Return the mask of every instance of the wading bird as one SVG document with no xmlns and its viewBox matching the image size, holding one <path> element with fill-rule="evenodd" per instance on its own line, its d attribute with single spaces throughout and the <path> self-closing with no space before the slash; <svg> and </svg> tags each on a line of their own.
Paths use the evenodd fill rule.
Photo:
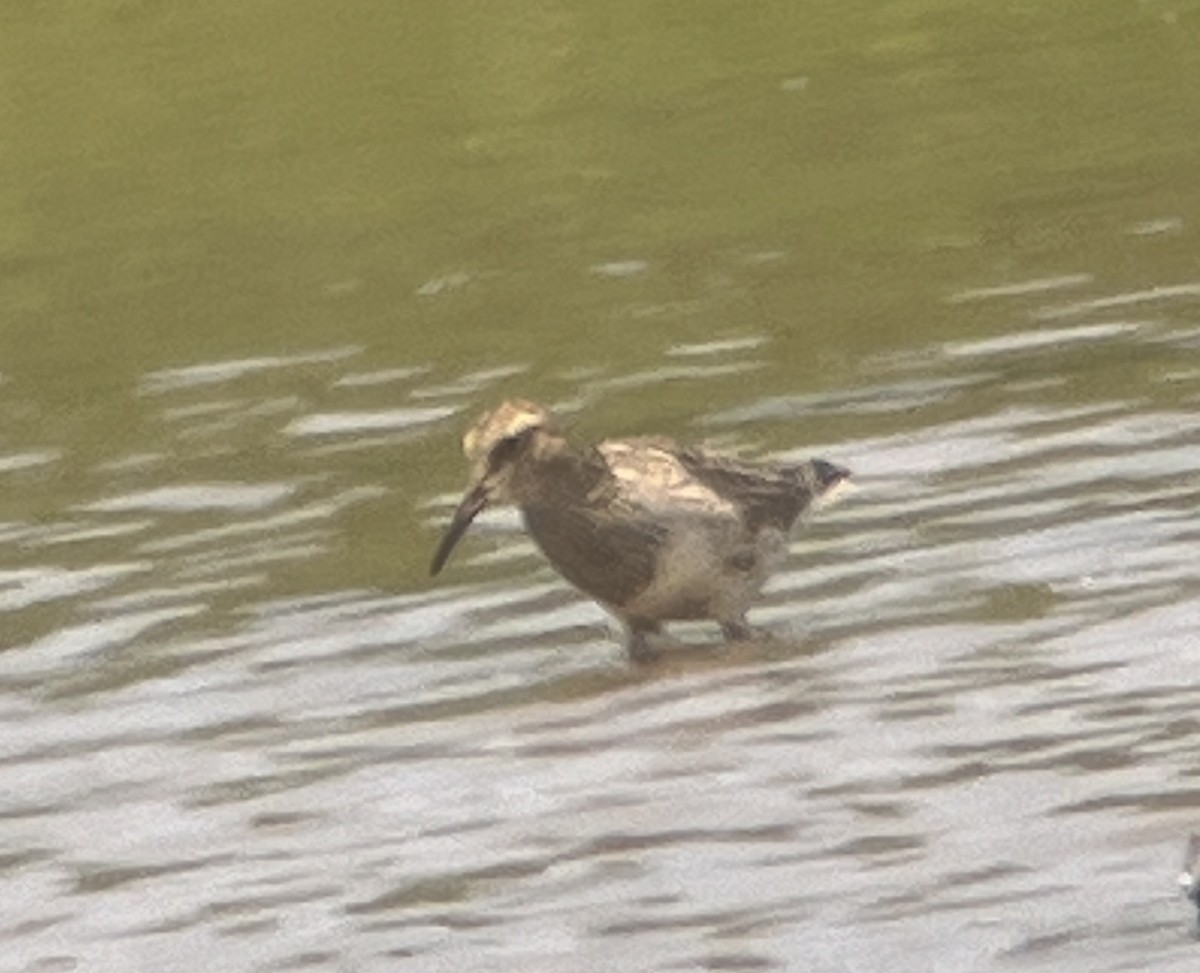
<svg viewBox="0 0 1200 973">
<path fill-rule="evenodd" d="M 789 532 L 799 515 L 818 500 L 829 500 L 849 480 L 849 471 L 819 458 L 795 465 L 748 462 L 660 438 L 609 440 L 588 448 L 568 441 L 547 410 L 529 401 L 509 400 L 482 417 L 464 436 L 463 447 L 471 468 L 469 487 L 453 514 L 433 558 L 430 573 L 438 574 L 478 513 L 491 503 L 515 503 L 522 513 L 526 529 L 558 573 L 618 618 L 626 630 L 628 654 L 637 661 L 653 656 L 647 638 L 660 632 L 663 622 L 691 619 L 715 619 L 729 641 L 752 636 L 745 614 L 768 577 L 784 559 Z"/>
</svg>

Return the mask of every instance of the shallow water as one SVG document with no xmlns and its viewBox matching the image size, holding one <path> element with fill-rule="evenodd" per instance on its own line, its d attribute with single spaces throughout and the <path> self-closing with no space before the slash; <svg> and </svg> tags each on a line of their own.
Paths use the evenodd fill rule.
<svg viewBox="0 0 1200 973">
<path fill-rule="evenodd" d="M 1197 281 L 1194 4 L 1113 2 L 1072 12 L 1000 3 L 965 18 L 948 4 L 765 5 L 755 18 L 712 4 L 459 10 L 447 4 L 330 14 L 308 3 L 177 9 L 155 3 L 19 5 L 3 16 L 0 118 L 18 134 L 0 169 L 0 876 L 0 971 L 281 970 L 1192 970 L 1198 947 L 1174 879 L 1187 831 L 1200 828 L 1194 647 L 1200 614 L 1200 285 Z M 514 393 L 554 405 L 582 440 L 652 432 L 792 461 L 818 454 L 853 469 L 859 490 L 797 530 L 790 560 L 750 616 L 770 637 L 730 648 L 705 625 L 679 626 L 660 664 L 631 667 L 605 615 L 549 571 L 508 510 L 483 515 L 436 584 L 426 574 L 437 536 L 466 479 L 457 438 L 479 411 Z"/>
<path fill-rule="evenodd" d="M 798 412 L 850 430 L 869 416 L 874 434 L 786 445 L 777 455 L 825 454 L 854 466 L 860 489 L 798 532 L 792 560 L 753 615 L 774 637 L 729 649 L 691 625 L 659 666 L 631 668 L 600 611 L 555 580 L 506 514 L 488 517 L 442 585 L 407 589 L 328 584 L 305 593 L 306 565 L 343 556 L 362 510 L 387 504 L 386 481 L 345 475 L 383 453 L 399 464 L 426 439 L 448 440 L 476 395 L 477 375 L 433 407 L 308 409 L 279 389 L 316 366 L 332 391 L 363 384 L 355 356 L 342 351 L 149 375 L 137 390 L 167 428 L 156 456 L 114 456 L 88 469 L 75 502 L 47 518 L 4 525 L 3 607 L 25 637 L 2 655 L 7 969 L 190 968 L 199 949 L 214 969 L 391 968 L 397 957 L 422 958 L 422 968 L 852 969 L 872 965 L 1042 969 L 1183 968 L 1195 952 L 1170 876 L 1196 798 L 1191 650 L 1200 603 L 1195 547 L 1200 458 L 1194 413 L 1200 382 L 1178 358 L 1196 333 L 1166 324 L 1114 329 L 1084 322 L 1049 349 L 1018 335 L 930 347 L 873 363 L 858 387 L 821 396 L 744 395 L 742 407 L 695 416 L 696 438 L 768 431 L 780 443 Z M 275 480 L 181 476 L 212 441 L 260 437 L 284 454 Z M 771 349 L 766 337 L 697 354 L 711 383 L 733 382 Z M 1133 395 L 1069 395 L 1081 352 L 1122 392 L 1133 369 L 1174 375 Z M 415 499 L 427 552 L 450 495 Z M 421 400 L 419 376 L 390 379 L 380 403 Z M 994 395 L 999 375 L 1029 366 L 1038 379 Z M 18 458 L 11 453 L 10 489 L 36 490 Z"/>
</svg>

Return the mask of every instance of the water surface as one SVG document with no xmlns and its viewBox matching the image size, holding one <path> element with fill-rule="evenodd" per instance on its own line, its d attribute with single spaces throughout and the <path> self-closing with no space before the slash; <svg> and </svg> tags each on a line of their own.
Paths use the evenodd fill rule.
<svg viewBox="0 0 1200 973">
<path fill-rule="evenodd" d="M 1046 12 L 1004 2 L 966 16 L 949 4 L 766 5 L 751 14 L 714 3 L 541 7 L 226 5 L 192 9 L 94 0 L 59 9 L 19 4 L 3 15 L 0 120 L 14 136 L 0 168 L 0 613 L 1 970 L 849 970 L 1185 970 L 1196 964 L 1189 912 L 1173 882 L 1187 830 L 1199 826 L 1193 646 L 1200 613 L 1200 278 L 1197 273 L 1195 4 L 1109 2 Z M 705 625 L 682 626 L 660 665 L 631 667 L 603 612 L 556 579 L 504 510 L 485 516 L 435 584 L 428 557 L 465 476 L 457 439 L 479 411 L 514 393 L 554 405 L 582 440 L 652 431 L 792 461 L 817 454 L 853 468 L 860 491 L 807 523 L 752 618 L 772 637 L 726 648 Z"/>
</svg>

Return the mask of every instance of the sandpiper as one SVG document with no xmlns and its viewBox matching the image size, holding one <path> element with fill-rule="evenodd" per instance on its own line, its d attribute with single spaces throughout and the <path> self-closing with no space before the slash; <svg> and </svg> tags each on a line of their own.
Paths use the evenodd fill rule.
<svg viewBox="0 0 1200 973">
<path fill-rule="evenodd" d="M 515 503 L 528 531 L 557 572 L 623 622 L 630 656 L 639 661 L 653 656 L 647 639 L 670 620 L 711 619 L 719 623 L 726 640 L 746 639 L 753 633 L 745 618 L 749 606 L 786 553 L 787 534 L 801 513 L 817 499 L 829 500 L 850 477 L 849 471 L 818 458 L 796 465 L 747 462 L 657 437 L 604 441 L 593 447 L 574 446 L 561 432 L 548 410 L 526 400 L 509 400 L 481 418 L 464 436 L 463 448 L 471 467 L 470 482 L 434 554 L 430 574 L 437 575 L 477 514 L 493 501 Z"/>
</svg>

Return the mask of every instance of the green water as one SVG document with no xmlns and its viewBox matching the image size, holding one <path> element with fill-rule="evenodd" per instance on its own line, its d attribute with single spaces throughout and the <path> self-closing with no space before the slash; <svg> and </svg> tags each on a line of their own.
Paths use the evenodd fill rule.
<svg viewBox="0 0 1200 973">
<path fill-rule="evenodd" d="M 456 367 L 495 360 L 531 361 L 541 370 L 576 362 L 583 335 L 595 359 L 631 367 L 647 346 L 744 328 L 772 333 L 796 383 L 851 373 L 860 356 L 918 340 L 985 331 L 997 323 L 935 307 L 950 281 L 1078 270 L 1128 275 L 1121 230 L 1192 202 L 1200 116 L 1196 5 L 1163 3 L 764 3 L 749 11 L 727 3 L 499 4 L 169 4 L 144 3 L 9 4 L 0 41 L 2 72 L 3 352 L 10 373 L 64 396 L 116 387 L 155 366 L 349 341 L 379 357 Z M 1175 237 L 1152 254 L 1163 278 L 1188 264 L 1186 240 Z M 621 260 L 646 261 L 646 272 L 617 284 L 588 268 Z M 449 278 L 441 300 L 421 299 L 421 286 Z M 632 312 L 648 304 L 663 311 L 649 320 Z"/>
<path fill-rule="evenodd" d="M 4 970 L 375 969 L 691 969 L 1191 969 L 1196 958 L 1171 881 L 1179 835 L 1192 827 L 1195 597 L 1200 215 L 1200 3 L 1177 0 L 825 2 L 376 3 L 9 0 L 0 11 L 0 698 Z M 781 638 L 727 656 L 696 634 L 662 671 L 631 671 L 596 608 L 563 587 L 502 519 L 474 530 L 435 584 L 428 559 L 464 470 L 457 440 L 471 416 L 509 394 L 558 405 L 582 438 L 650 431 L 844 463 L 862 480 L 862 496 L 811 525 L 753 616 Z"/>
</svg>

